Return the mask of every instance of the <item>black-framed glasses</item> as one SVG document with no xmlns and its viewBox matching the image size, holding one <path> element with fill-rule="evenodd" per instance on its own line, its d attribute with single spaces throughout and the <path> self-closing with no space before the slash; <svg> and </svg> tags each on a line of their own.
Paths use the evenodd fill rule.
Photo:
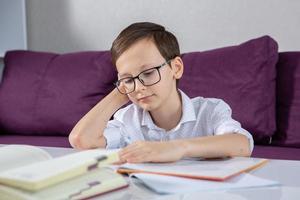
<svg viewBox="0 0 300 200">
<path fill-rule="evenodd" d="M 137 79 L 145 86 L 151 86 L 157 83 L 161 80 L 161 75 L 159 69 L 164 66 L 170 63 L 172 61 L 170 60 L 167 61 L 160 65 L 143 71 L 138 74 L 137 76 L 133 77 L 129 77 L 123 78 L 119 80 L 115 83 L 115 85 L 120 93 L 124 94 L 128 94 L 134 91 L 135 91 L 136 85 L 135 79 Z"/>
</svg>

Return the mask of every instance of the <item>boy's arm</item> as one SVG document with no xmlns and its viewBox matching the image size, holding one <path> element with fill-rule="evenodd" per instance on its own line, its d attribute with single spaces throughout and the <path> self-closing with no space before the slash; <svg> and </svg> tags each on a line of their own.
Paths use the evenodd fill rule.
<svg viewBox="0 0 300 200">
<path fill-rule="evenodd" d="M 100 147 L 105 148 L 106 144 L 105 138 L 103 136 L 103 132 L 108 122 L 111 117 L 118 109 L 129 101 L 128 97 L 119 93 L 116 88 L 114 90 L 93 107 L 85 116 L 81 118 L 79 122 L 75 126 L 71 132 L 69 136 L 69 141 L 72 147 L 79 149 L 88 149 Z"/>
<path fill-rule="evenodd" d="M 246 136 L 241 134 L 235 133 L 226 133 L 228 134 L 217 135 L 213 136 L 199 137 L 174 141 L 176 143 L 181 146 L 183 151 L 184 157 L 194 157 L 211 158 L 222 157 L 247 156 L 247 157 L 251 155 L 249 140 Z"/>
<path fill-rule="evenodd" d="M 223 157 L 244 156 L 249 156 L 251 155 L 249 142 L 247 137 L 241 134 L 233 133 L 226 134 L 213 136 L 197 137 L 189 139 L 182 139 L 174 140 L 163 142 L 154 142 L 142 141 L 136 142 L 126 147 L 120 151 L 120 157 L 122 161 L 133 162 L 133 163 L 144 162 L 169 162 L 176 161 L 185 157 L 213 158 Z"/>
</svg>

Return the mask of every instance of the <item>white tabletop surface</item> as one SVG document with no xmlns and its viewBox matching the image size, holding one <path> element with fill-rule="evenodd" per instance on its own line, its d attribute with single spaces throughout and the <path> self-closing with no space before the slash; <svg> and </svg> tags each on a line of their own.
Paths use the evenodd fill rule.
<svg viewBox="0 0 300 200">
<path fill-rule="evenodd" d="M 278 200 L 300 200 L 300 161 L 286 160 L 270 160 L 265 166 L 250 172 L 251 174 L 259 177 L 277 181 L 281 183 L 281 186 L 256 188 L 250 189 L 239 189 L 223 191 L 201 192 L 197 192 L 189 194 L 171 195 L 160 195 L 155 193 L 138 183 L 131 183 L 128 188 L 96 197 L 94 199 L 134 200 L 147 199 L 172 200 L 179 200 L 196 199 L 194 200 L 204 199 L 208 200 L 213 199 L 231 200 L 260 199 L 267 200 L 265 199 Z M 48 151 L 53 157 L 61 156 L 75 151 L 74 149 L 64 148 L 42 147 L 44 149 Z"/>
<path fill-rule="evenodd" d="M 267 164 L 260 168 L 250 172 L 253 175 L 263 178 L 280 182 L 282 186 L 267 187 L 247 189 L 237 189 L 224 191 L 198 192 L 188 194 L 160 195 L 146 188 L 142 185 L 136 182 L 131 182 L 128 188 L 95 197 L 92 199 L 132 200 L 148 199 L 167 200 L 194 200 L 204 199 L 209 200 L 213 199 L 232 200 L 259 199 L 264 200 L 268 199 L 275 200 L 300 200 L 300 161 L 284 160 L 270 160 Z M 74 149 L 68 148 L 41 147 L 50 153 L 54 157 L 62 156 L 76 151 Z"/>
</svg>

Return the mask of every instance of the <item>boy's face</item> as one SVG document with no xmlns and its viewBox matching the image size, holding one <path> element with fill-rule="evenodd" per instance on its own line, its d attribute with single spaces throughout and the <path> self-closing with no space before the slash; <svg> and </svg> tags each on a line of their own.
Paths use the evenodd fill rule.
<svg viewBox="0 0 300 200">
<path fill-rule="evenodd" d="M 182 60 L 178 57 L 174 58 L 176 59 L 171 60 L 170 65 L 163 66 L 158 69 L 161 77 L 160 81 L 155 84 L 150 86 L 146 86 L 141 83 L 138 79 L 135 79 L 135 90 L 127 95 L 131 101 L 146 110 L 151 111 L 158 109 L 162 106 L 171 101 L 175 99 L 173 95 L 177 95 L 176 80 L 177 79 L 181 78 L 183 71 L 183 65 Z M 154 43 L 151 39 L 146 38 L 138 41 L 135 43 L 128 49 L 117 59 L 116 64 L 118 75 L 119 80 L 123 78 L 130 77 L 134 77 L 138 75 L 143 71 L 161 65 L 167 61 L 162 57 L 162 56 Z"/>
</svg>

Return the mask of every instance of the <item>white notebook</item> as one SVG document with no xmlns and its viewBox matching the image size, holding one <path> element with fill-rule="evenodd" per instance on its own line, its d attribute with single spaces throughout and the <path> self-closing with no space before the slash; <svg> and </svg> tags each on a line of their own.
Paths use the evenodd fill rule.
<svg viewBox="0 0 300 200">
<path fill-rule="evenodd" d="M 213 181 L 196 179 L 192 179 L 179 177 L 145 173 L 138 173 L 136 174 L 131 174 L 131 177 L 135 177 L 148 188 L 158 193 L 163 194 L 181 194 L 194 192 L 201 191 L 215 191 L 236 189 L 249 188 L 265 187 L 278 186 L 281 184 L 278 182 L 257 177 L 248 173 L 244 173 L 225 181 L 220 182 L 218 181 Z"/>
</svg>

